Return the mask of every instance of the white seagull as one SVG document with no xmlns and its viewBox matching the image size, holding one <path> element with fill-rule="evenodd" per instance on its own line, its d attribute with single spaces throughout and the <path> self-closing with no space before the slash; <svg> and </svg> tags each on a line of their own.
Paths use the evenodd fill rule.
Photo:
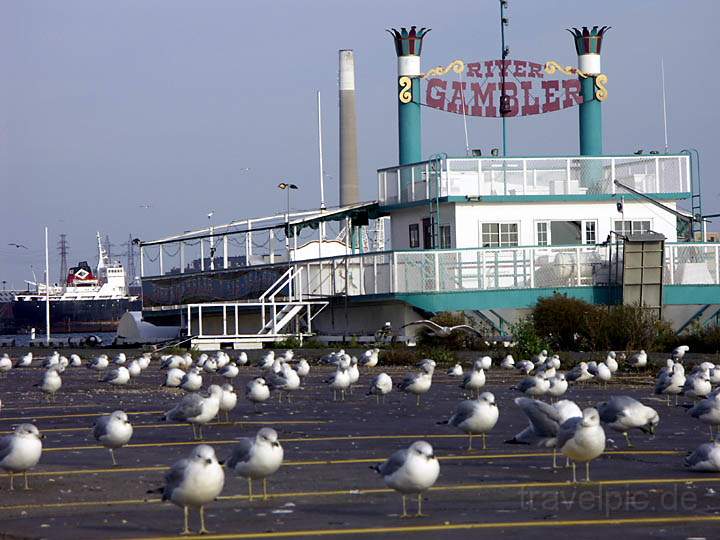
<svg viewBox="0 0 720 540">
<path fill-rule="evenodd" d="M 254 438 L 248 438 L 240 439 L 231 456 L 226 462 L 226 466 L 240 476 L 248 479 L 248 499 L 252 500 L 253 496 L 252 489 L 252 479 L 262 479 L 263 489 L 263 499 L 267 500 L 268 496 L 267 489 L 267 478 L 276 472 L 282 464 L 284 456 L 284 451 L 279 441 L 277 432 L 273 429 L 265 427 L 260 429 Z"/>
<path fill-rule="evenodd" d="M 13 482 L 15 473 L 22 472 L 24 477 L 24 488 L 29 490 L 27 475 L 27 470 L 36 466 L 40 459 L 42 452 L 42 436 L 37 427 L 32 424 L 25 423 L 17 426 L 11 434 L 0 438 L 0 468 L 9 472 L 10 480 L 10 490 L 14 490 Z"/>
<path fill-rule="evenodd" d="M 120 409 L 110 414 L 101 416 L 96 422 L 93 427 L 93 437 L 104 446 L 109 449 L 113 465 L 118 465 L 113 450 L 120 448 L 129 442 L 133 433 L 133 428 L 126 413 Z"/>
<path fill-rule="evenodd" d="M 476 399 L 466 400 L 462 401 L 458 404 L 449 420 L 441 423 L 450 425 L 459 429 L 469 436 L 468 446 L 467 451 L 472 450 L 472 439 L 473 435 L 482 435 L 482 448 L 486 449 L 486 434 L 493 429 L 497 422 L 499 415 L 499 411 L 493 394 L 489 392 L 484 392 Z"/>
</svg>

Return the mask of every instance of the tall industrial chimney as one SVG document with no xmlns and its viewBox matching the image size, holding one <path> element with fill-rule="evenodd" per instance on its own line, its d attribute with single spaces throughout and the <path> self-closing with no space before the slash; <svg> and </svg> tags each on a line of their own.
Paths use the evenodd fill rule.
<svg viewBox="0 0 720 540">
<path fill-rule="evenodd" d="M 339 50 L 339 131 L 340 135 L 339 154 L 340 162 L 339 201 L 341 207 L 359 202 L 358 160 L 357 153 L 357 126 L 355 98 L 355 83 L 354 54 L 352 50 Z"/>
</svg>

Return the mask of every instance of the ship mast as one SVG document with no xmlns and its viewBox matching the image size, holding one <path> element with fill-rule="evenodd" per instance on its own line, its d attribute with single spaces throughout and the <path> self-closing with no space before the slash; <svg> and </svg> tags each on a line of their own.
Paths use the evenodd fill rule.
<svg viewBox="0 0 720 540">
<path fill-rule="evenodd" d="M 100 233 L 97 231 L 97 238 L 99 258 L 98 257 L 97 274 L 99 279 L 106 274 L 106 269 L 108 264 L 107 255 L 103 247 Z"/>
</svg>

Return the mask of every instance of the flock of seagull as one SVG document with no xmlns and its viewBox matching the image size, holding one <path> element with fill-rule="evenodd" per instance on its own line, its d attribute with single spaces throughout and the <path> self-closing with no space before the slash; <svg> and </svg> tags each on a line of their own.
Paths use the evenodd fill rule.
<svg viewBox="0 0 720 540">
<path fill-rule="evenodd" d="M 543 350 L 531 359 L 516 362 L 509 353 L 499 362 L 500 368 L 517 370 L 525 376 L 511 389 L 524 394 L 513 401 L 528 419 L 528 425 L 506 443 L 531 444 L 552 449 L 553 468 L 557 467 L 557 454 L 563 455 L 572 470 L 572 482 L 577 482 L 576 465 L 585 465 L 585 481 L 590 481 L 590 463 L 604 452 L 607 439 L 603 425 L 623 435 L 629 447 L 633 445 L 628 434 L 634 429 L 653 436 L 660 420 L 658 411 L 629 396 L 615 395 L 594 407 L 583 408 L 563 397 L 570 384 L 598 383 L 606 386 L 623 363 L 632 368 L 647 367 L 648 357 L 644 350 L 629 357 L 610 351 L 603 362 L 581 362 L 566 373 L 561 372 L 561 359 Z M 239 440 L 228 460 L 219 461 L 212 446 L 198 443 L 186 458 L 174 463 L 165 477 L 164 485 L 150 491 L 184 509 L 184 533 L 189 533 L 189 509 L 199 509 L 200 533 L 206 533 L 204 507 L 218 497 L 225 485 L 225 469 L 247 480 L 249 499 L 253 497 L 253 480 L 262 480 L 263 498 L 268 499 L 268 479 L 283 465 L 284 453 L 277 431 L 263 426 L 254 437 Z M 158 364 L 164 372 L 161 386 L 187 391 L 162 417 L 163 421 L 187 423 L 192 427 L 193 439 L 201 441 L 203 427 L 224 414 L 227 421 L 239 398 L 231 382 L 250 361 L 244 352 L 233 358 L 221 350 L 211 355 L 202 354 L 195 360 L 190 354 L 162 356 Z M 720 434 L 713 438 L 720 424 L 720 387 L 720 367 L 707 361 L 697 365 L 686 375 L 683 359 L 689 348 L 683 346 L 676 348 L 656 377 L 655 394 L 669 398 L 683 395 L 695 401 L 687 407 L 690 415 L 709 427 L 711 442 L 702 445 L 686 456 L 683 463 L 691 470 L 720 472 Z M 482 449 L 501 416 L 493 393 L 484 390 L 487 370 L 492 369 L 493 358 L 484 355 L 466 372 L 459 363 L 447 371 L 471 397 L 459 402 L 448 419 L 440 422 L 467 434 L 469 451 L 475 435 L 482 438 Z M 436 483 L 441 468 L 431 445 L 425 441 L 415 441 L 408 447 L 392 454 L 386 461 L 372 468 L 382 477 L 386 485 L 402 495 L 402 517 L 407 516 L 407 496 L 417 496 L 417 516 L 422 515 L 422 494 Z M 67 358 L 55 352 L 42 360 L 43 374 L 36 386 L 52 401 L 61 389 L 64 370 L 84 366 L 99 373 L 98 383 L 117 386 L 129 385 L 155 360 L 148 352 L 130 361 L 123 352 L 111 359 L 103 354 L 85 363 L 76 353 Z M 253 365 L 261 374 L 246 384 L 244 397 L 256 407 L 276 393 L 280 401 L 303 389 L 303 381 L 311 371 L 306 359 L 296 359 L 291 349 L 280 355 L 270 350 Z M 0 468 L 9 472 L 10 489 L 14 489 L 14 475 L 23 473 L 25 490 L 28 488 L 27 472 L 41 460 L 43 436 L 35 425 L 26 423 L 18 425 L 10 435 L 0 438 Z M 361 370 L 378 366 L 381 351 L 371 348 L 357 358 L 342 350 L 324 355 L 318 363 L 335 368 L 323 382 L 332 390 L 333 400 L 344 400 L 361 378 Z M 372 377 L 366 391 L 380 403 L 394 389 L 416 396 L 416 404 L 430 391 L 437 363 L 430 358 L 419 363 L 416 370 L 395 383 L 385 371 Z M 134 428 L 123 410 L 100 416 L 92 427 L 92 436 L 110 452 L 113 465 L 118 463 L 114 452 L 130 442 Z M 31 352 L 14 361 L 6 353 L 0 357 L 0 374 L 37 365 Z M 224 385 L 210 384 L 203 393 L 204 375 L 218 375 L 227 381 Z"/>
</svg>

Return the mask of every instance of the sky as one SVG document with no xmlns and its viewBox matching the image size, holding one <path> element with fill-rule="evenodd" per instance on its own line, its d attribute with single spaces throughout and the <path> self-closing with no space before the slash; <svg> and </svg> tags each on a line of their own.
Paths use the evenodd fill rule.
<svg viewBox="0 0 720 540">
<path fill-rule="evenodd" d="M 322 92 L 327 204 L 338 204 L 337 50 L 355 50 L 361 197 L 367 201 L 377 197 L 376 169 L 397 163 L 396 58 L 387 28 L 414 25 L 432 27 L 423 47 L 424 68 L 455 60 L 488 60 L 500 57 L 498 0 L 402 1 L 388 0 L 120 0 L 0 0 L 0 279 L 17 288 L 35 272 L 42 275 L 44 226 L 50 227 L 50 280 L 57 280 L 59 261 L 56 248 L 60 232 L 68 235 L 70 265 L 81 259 L 96 260 L 95 232 L 110 236 L 118 254 L 130 235 L 147 240 L 207 226 L 207 213 L 214 209 L 214 224 L 284 211 L 285 199 L 275 186 L 284 179 L 299 185 L 292 202 L 293 208 L 316 208 L 319 201 L 315 93 Z M 647 0 L 595 2 L 574 0 L 509 0 L 507 36 L 511 58 L 577 64 L 568 26 L 612 25 L 603 44 L 603 71 L 609 76 L 609 99 L 603 104 L 604 152 L 618 154 L 664 147 L 659 59 L 665 61 L 670 151 L 696 147 L 701 154 L 704 213 L 720 212 L 720 189 L 714 177 L 720 162 L 717 139 L 720 111 L 715 101 L 720 82 L 715 60 L 720 42 L 716 29 L 720 8 L 718 0 Z M 577 108 L 508 121 L 509 155 L 575 155 L 578 151 Z M 423 154 L 465 154 L 462 118 L 456 115 L 423 108 Z M 468 121 L 470 146 L 487 150 L 500 145 L 500 120 L 474 117 Z"/>
</svg>

